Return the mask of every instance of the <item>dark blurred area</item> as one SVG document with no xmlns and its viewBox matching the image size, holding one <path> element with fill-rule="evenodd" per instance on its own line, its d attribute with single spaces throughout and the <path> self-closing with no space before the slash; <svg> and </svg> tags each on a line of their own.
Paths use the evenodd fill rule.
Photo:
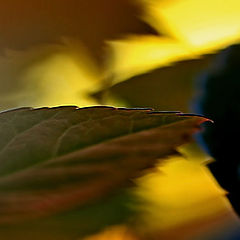
<svg viewBox="0 0 240 240">
<path fill-rule="evenodd" d="M 57 43 L 61 37 L 67 37 L 81 40 L 90 52 L 98 61 L 100 65 L 103 60 L 104 40 L 111 39 L 122 37 L 128 34 L 157 34 L 155 30 L 146 23 L 140 19 L 144 11 L 143 6 L 136 1 L 128 0 L 91 0 L 87 1 L 81 0 L 59 0 L 47 1 L 47 0 L 33 1 L 27 0 L 23 1 L 12 0 L 1 2 L 0 15 L 0 50 L 11 49 L 19 50 L 24 49 L 41 44 Z"/>
<path fill-rule="evenodd" d="M 203 133 L 202 138 L 205 146 L 209 152 L 216 160 L 208 166 L 222 187 L 229 192 L 228 197 L 237 213 L 240 214 L 240 196 L 239 192 L 240 186 L 240 168 L 239 145 L 240 127 L 239 129 L 240 115 L 240 73 L 239 69 L 240 59 L 240 45 L 232 45 L 221 52 L 216 58 L 212 65 L 211 69 L 203 74 L 198 80 L 198 86 L 197 86 L 199 98 L 195 103 L 195 111 L 213 120 L 215 124 L 207 124 Z"/>
<path fill-rule="evenodd" d="M 174 63 L 170 66 L 158 68 L 149 72 L 135 76 L 125 81 L 116 84 L 99 92 L 94 94 L 95 98 L 101 99 L 101 97 L 107 96 L 108 93 L 112 94 L 119 99 L 123 99 L 130 107 L 152 107 L 164 111 L 174 111 L 176 110 L 184 112 L 189 112 L 189 101 L 193 98 L 194 94 L 193 87 L 194 89 L 194 79 L 196 75 L 208 68 L 215 56 L 215 54 L 208 54 L 196 59 L 191 59 Z"/>
</svg>

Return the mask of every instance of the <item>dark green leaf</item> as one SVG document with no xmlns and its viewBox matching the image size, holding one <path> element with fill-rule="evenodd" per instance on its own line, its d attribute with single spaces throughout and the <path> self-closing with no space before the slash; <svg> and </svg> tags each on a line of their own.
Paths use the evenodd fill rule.
<svg viewBox="0 0 240 240">
<path fill-rule="evenodd" d="M 64 107 L 35 109 L 25 108 L 0 113 L 0 208 L 0 224 L 15 224 L 25 221 L 48 218 L 63 212 L 67 215 L 76 208 L 81 208 L 84 213 L 84 206 L 94 203 L 100 202 L 110 194 L 119 190 L 131 183 L 131 179 L 138 176 L 144 169 L 152 167 L 157 159 L 178 153 L 175 148 L 191 140 L 191 135 L 199 129 L 199 125 L 207 119 L 192 115 L 186 115 L 176 112 L 155 112 L 150 109 L 130 109 L 106 107 L 99 107 L 79 108 L 78 107 Z M 79 224 L 79 232 L 84 230 L 80 228 L 84 222 L 83 216 L 76 213 L 76 219 L 71 217 L 71 221 Z M 100 214 L 103 219 L 108 217 Z"/>
</svg>

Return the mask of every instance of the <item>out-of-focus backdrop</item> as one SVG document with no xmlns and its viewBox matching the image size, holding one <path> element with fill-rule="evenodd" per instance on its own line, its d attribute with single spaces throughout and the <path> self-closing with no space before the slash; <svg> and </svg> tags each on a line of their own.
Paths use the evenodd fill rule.
<svg viewBox="0 0 240 240">
<path fill-rule="evenodd" d="M 10 0 L 1 3 L 0 10 L 0 110 L 25 106 L 40 107 L 46 106 L 71 105 L 86 106 L 103 104 L 127 107 L 151 107 L 162 110 L 198 111 L 191 107 L 203 90 L 197 87 L 197 79 L 213 69 L 217 57 L 221 51 L 229 46 L 240 42 L 240 0 L 102 0 L 57 0 L 22 1 Z M 173 158 L 157 168 L 155 172 L 137 180 L 137 187 L 134 194 L 145 203 L 141 206 L 134 206 L 141 212 L 138 226 L 145 226 L 144 234 L 161 236 L 165 239 L 237 239 L 236 232 L 239 227 L 239 220 L 226 196 L 227 190 L 221 187 L 206 166 L 212 158 L 195 145 L 181 150 L 184 157 Z M 134 239 L 130 233 L 127 237 L 124 225 L 106 230 L 90 239 Z"/>
</svg>

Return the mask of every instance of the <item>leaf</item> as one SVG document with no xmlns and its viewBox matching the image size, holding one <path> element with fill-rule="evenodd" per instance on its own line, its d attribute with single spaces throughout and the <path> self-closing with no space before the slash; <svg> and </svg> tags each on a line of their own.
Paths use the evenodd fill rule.
<svg viewBox="0 0 240 240">
<path fill-rule="evenodd" d="M 145 10 L 144 17 L 145 21 L 155 28 L 158 32 L 162 33 L 161 36 L 140 36 L 136 37 L 128 36 L 122 39 L 110 41 L 110 45 L 113 59 L 108 68 L 109 72 L 108 78 L 113 78 L 112 82 L 117 83 L 124 81 L 128 78 L 141 74 L 161 66 L 165 66 L 177 61 L 196 58 L 205 54 L 211 54 L 232 44 L 239 42 L 239 13 L 240 5 L 238 0 L 232 0 L 219 5 L 219 0 L 211 0 L 211 3 L 207 0 L 200 1 L 190 0 L 164 1 L 165 0 L 141 0 L 145 6 Z M 221 25 L 216 25 L 216 22 L 221 22 Z M 228 15 L 231 11 L 231 16 Z"/>
<path fill-rule="evenodd" d="M 96 107 L 80 108 L 68 106 L 69 107 L 43 108 L 38 109 L 24 108 L 7 111 L 0 114 L 0 204 L 0 224 L 19 223 L 28 220 L 51 216 L 61 212 L 70 212 L 75 208 L 83 207 L 90 203 L 93 203 L 105 198 L 111 193 L 129 185 L 132 178 L 139 176 L 144 169 L 150 168 L 155 164 L 157 159 L 178 153 L 175 148 L 191 140 L 191 135 L 199 129 L 199 125 L 208 119 L 199 116 L 182 114 L 178 112 L 157 112 L 150 109 L 131 109 L 107 107 Z M 75 223 L 81 221 L 75 219 Z"/>
</svg>

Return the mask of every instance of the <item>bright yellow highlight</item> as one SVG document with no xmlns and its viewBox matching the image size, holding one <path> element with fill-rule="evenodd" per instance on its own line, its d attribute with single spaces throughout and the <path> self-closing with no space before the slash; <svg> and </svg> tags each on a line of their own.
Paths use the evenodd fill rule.
<svg viewBox="0 0 240 240">
<path fill-rule="evenodd" d="M 154 1 L 156 5 L 152 5 L 152 12 L 156 20 L 158 17 L 159 23 L 163 18 L 167 26 L 167 27 L 172 36 L 192 46 L 201 52 L 214 50 L 228 45 L 237 40 L 240 40 L 240 2 L 237 0 L 203 0 L 199 1 L 193 0 L 177 0 L 163 5 L 158 1 Z"/>
<path fill-rule="evenodd" d="M 211 223 L 209 219 L 226 213 L 232 215 L 232 220 L 236 220 L 229 203 L 225 196 L 225 192 L 218 184 L 208 169 L 203 162 L 193 159 L 191 154 L 190 160 L 183 157 L 173 157 L 167 160 L 166 162 L 159 166 L 156 172 L 148 174 L 137 181 L 139 187 L 137 188 L 136 193 L 137 196 L 145 202 L 138 210 L 142 211 L 142 223 L 145 227 L 145 231 L 150 232 L 158 231 L 159 232 L 167 231 L 169 229 L 173 229 L 196 222 L 206 222 L 210 225 Z"/>
<path fill-rule="evenodd" d="M 173 39 L 167 38 L 163 38 L 152 36 L 147 36 L 135 37 L 131 36 L 126 40 L 121 40 L 109 42 L 109 44 L 114 50 L 112 58 L 110 62 L 113 65 L 107 70 L 111 72 L 108 74 L 114 73 L 114 83 L 120 82 L 122 79 L 126 79 L 140 73 L 143 73 L 155 67 L 163 65 L 167 65 L 170 63 L 193 57 L 193 53 L 182 44 Z"/>
<path fill-rule="evenodd" d="M 135 38 L 131 36 L 125 39 L 117 41 L 112 41 L 110 45 L 112 49 L 114 62 L 109 66 L 109 75 L 114 76 L 114 83 L 122 81 L 134 75 L 143 73 L 157 67 L 165 66 L 177 61 L 185 59 L 190 59 L 199 57 L 203 54 L 212 53 L 231 44 L 236 43 L 240 41 L 240 0 L 200 0 L 202 1 L 193 0 L 138 0 L 145 5 L 146 14 L 142 17 L 160 32 L 166 34 L 169 38 L 161 36 L 157 37 L 148 37 L 144 36 Z"/>
<path fill-rule="evenodd" d="M 10 91 L 2 92 L 1 98 L 1 102 L 4 107 L 16 107 L 29 106 L 36 107 L 47 106 L 70 105 L 86 106 L 87 105 L 96 105 L 97 103 L 94 99 L 89 97 L 89 93 L 94 91 L 97 87 L 102 77 L 101 72 L 98 66 L 90 56 L 87 50 L 79 41 L 75 40 L 64 39 L 61 44 L 49 44 L 30 48 L 24 51 L 20 51 L 6 50 L 5 56 L 0 57 L 0 67 L 2 74 L 1 85 Z"/>
<path fill-rule="evenodd" d="M 94 75 L 94 70 L 90 66 L 86 66 L 86 63 L 84 58 L 78 61 L 73 56 L 62 53 L 58 53 L 48 58 L 47 59 L 32 66 L 28 69 L 24 76 L 26 82 L 28 86 L 31 86 L 31 83 L 35 82 L 36 83 L 32 86 L 37 85 L 37 89 L 32 89 L 34 94 L 39 93 L 38 99 L 34 95 L 30 105 L 37 107 L 42 106 L 74 105 L 83 106 L 89 105 L 96 104 L 96 101 L 89 97 L 88 93 L 96 87 L 97 83 L 97 74 Z M 27 82 L 29 80 L 29 85 Z"/>
</svg>

